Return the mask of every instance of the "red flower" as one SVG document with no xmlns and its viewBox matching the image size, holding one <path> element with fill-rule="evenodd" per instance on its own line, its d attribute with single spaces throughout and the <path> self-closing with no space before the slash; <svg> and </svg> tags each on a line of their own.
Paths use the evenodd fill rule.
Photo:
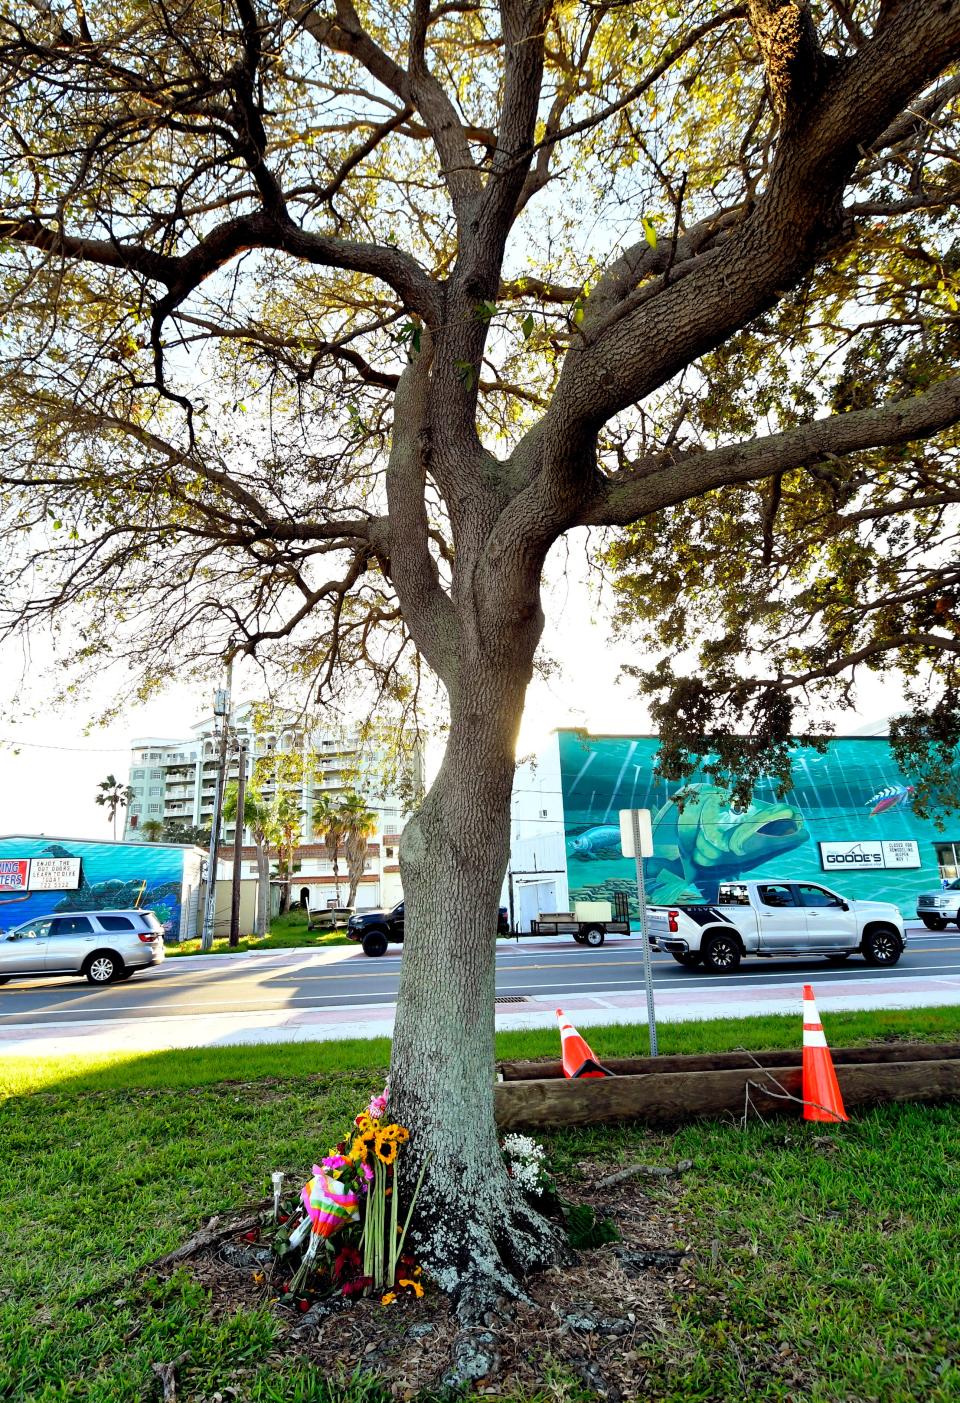
<svg viewBox="0 0 960 1403">
<path fill-rule="evenodd" d="M 345 1245 L 335 1258 L 333 1266 L 333 1280 L 338 1284 L 351 1279 L 355 1277 L 359 1271 L 362 1261 L 359 1251 L 350 1245 Z"/>
<path fill-rule="evenodd" d="M 366 1276 L 361 1276 L 343 1285 L 341 1294 L 345 1297 L 350 1298 L 361 1294 L 368 1285 L 372 1284 L 372 1277 Z"/>
<path fill-rule="evenodd" d="M 305 1312 L 309 1309 L 310 1303 L 306 1298 L 297 1299 L 297 1307 L 301 1312 Z"/>
<path fill-rule="evenodd" d="M 259 1236 L 259 1232 L 255 1229 L 247 1232 L 242 1236 L 244 1240 L 252 1243 L 257 1241 Z"/>
</svg>

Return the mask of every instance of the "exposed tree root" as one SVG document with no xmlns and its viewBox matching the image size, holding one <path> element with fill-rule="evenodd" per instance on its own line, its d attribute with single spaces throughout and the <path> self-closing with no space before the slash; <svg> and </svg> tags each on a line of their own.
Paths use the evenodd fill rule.
<svg viewBox="0 0 960 1403">
<path fill-rule="evenodd" d="M 438 1285 L 451 1299 L 459 1322 L 466 1327 L 490 1323 L 488 1316 L 501 1314 L 509 1302 L 530 1302 L 523 1283 L 533 1274 L 578 1260 L 562 1227 L 543 1216 L 518 1194 L 502 1204 L 493 1221 L 484 1221 L 466 1207 L 455 1216 L 449 1213 L 422 1220 L 411 1236 L 413 1252 Z"/>
</svg>

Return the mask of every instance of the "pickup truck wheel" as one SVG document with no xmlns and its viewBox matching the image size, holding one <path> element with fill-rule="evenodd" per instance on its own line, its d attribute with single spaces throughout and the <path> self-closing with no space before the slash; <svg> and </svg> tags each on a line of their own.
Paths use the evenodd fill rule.
<svg viewBox="0 0 960 1403">
<path fill-rule="evenodd" d="M 588 946 L 596 948 L 603 945 L 605 940 L 605 934 L 603 930 L 598 927 L 592 927 L 583 932 L 583 940 Z"/>
<path fill-rule="evenodd" d="M 927 916 L 925 915 L 920 918 L 927 929 L 939 931 L 945 929 L 948 921 L 944 918 L 936 916 Z M 957 924 L 960 925 L 960 920 Z"/>
<path fill-rule="evenodd" d="M 386 953 L 388 946 L 387 934 L 379 930 L 374 930 L 367 933 L 362 940 L 362 949 L 367 956 L 374 957 L 380 957 Z"/>
<path fill-rule="evenodd" d="M 705 968 L 712 972 L 721 973 L 732 973 L 739 967 L 741 956 L 739 945 L 735 938 L 726 934 L 718 934 L 709 938 L 702 949 L 702 957 Z"/>
<path fill-rule="evenodd" d="M 702 955 L 698 952 L 671 952 L 672 956 L 677 963 L 687 968 L 696 968 L 702 961 Z"/>
<path fill-rule="evenodd" d="M 895 927 L 890 925 L 879 925 L 871 928 L 864 937 L 862 943 L 862 953 L 867 964 L 874 966 L 895 966 L 899 960 L 903 949 L 901 937 Z"/>
</svg>

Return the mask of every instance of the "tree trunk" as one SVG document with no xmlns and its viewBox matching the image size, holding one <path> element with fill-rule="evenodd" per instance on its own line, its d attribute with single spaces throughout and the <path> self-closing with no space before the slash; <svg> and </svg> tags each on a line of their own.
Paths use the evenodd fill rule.
<svg viewBox="0 0 960 1403">
<path fill-rule="evenodd" d="M 522 1295 L 518 1278 L 570 1256 L 564 1234 L 528 1206 L 503 1166 L 493 1112 L 496 915 L 509 850 L 510 808 L 516 741 L 529 667 L 482 673 L 480 666 L 463 669 L 470 681 L 451 704 L 451 729 L 442 767 L 428 795 L 403 832 L 400 855 L 405 905 L 405 939 L 391 1067 L 390 1113 L 412 1131 L 402 1165 L 403 1191 L 407 1198 L 424 1162 L 426 1171 L 410 1240 L 416 1254 L 442 1288 L 454 1295 L 462 1320 L 475 1320 L 505 1295 Z"/>
<path fill-rule="evenodd" d="M 265 938 L 267 933 L 269 916 L 270 887 L 269 878 L 269 857 L 266 843 L 255 837 L 258 873 L 258 885 L 256 923 L 256 933 L 259 939 Z"/>
<path fill-rule="evenodd" d="M 361 838 L 347 838 L 346 851 L 348 866 L 349 888 L 347 906 L 353 910 L 355 905 L 358 888 L 366 868 L 367 838 L 364 834 Z"/>
</svg>

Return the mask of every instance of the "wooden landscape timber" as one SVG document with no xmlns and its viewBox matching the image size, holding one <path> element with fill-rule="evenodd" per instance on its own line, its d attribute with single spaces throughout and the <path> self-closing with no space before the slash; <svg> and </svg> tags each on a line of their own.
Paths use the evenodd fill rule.
<svg viewBox="0 0 960 1403">
<path fill-rule="evenodd" d="M 603 1065 L 618 1076 L 662 1073 L 706 1071 L 764 1067 L 802 1067 L 802 1047 L 796 1049 L 753 1052 L 737 1050 L 707 1054 L 682 1054 L 653 1057 L 603 1058 Z M 856 1066 L 877 1063 L 897 1063 L 960 1059 L 960 1043 L 940 1044 L 896 1042 L 875 1044 L 846 1048 L 830 1048 L 836 1065 Z M 564 1076 L 561 1061 L 503 1061 L 498 1065 L 504 1081 L 558 1079 Z"/>
<path fill-rule="evenodd" d="M 519 1128 L 546 1128 L 637 1120 L 664 1126 L 696 1117 L 744 1114 L 749 1089 L 749 1107 L 761 1114 L 801 1114 L 802 1074 L 798 1056 L 766 1054 L 767 1062 L 760 1067 L 741 1054 L 741 1066 L 654 1070 L 593 1080 L 556 1078 L 505 1080 L 495 1086 L 495 1109 L 498 1126 L 504 1131 Z M 955 1048 L 907 1049 L 914 1059 L 855 1062 L 835 1058 L 838 1079 L 847 1110 L 896 1101 L 960 1100 L 960 1055 Z M 674 1062 L 717 1062 L 733 1054 L 721 1054 L 714 1058 L 675 1058 L 653 1059 Z M 840 1052 L 863 1052 L 867 1049 L 845 1049 Z"/>
</svg>

